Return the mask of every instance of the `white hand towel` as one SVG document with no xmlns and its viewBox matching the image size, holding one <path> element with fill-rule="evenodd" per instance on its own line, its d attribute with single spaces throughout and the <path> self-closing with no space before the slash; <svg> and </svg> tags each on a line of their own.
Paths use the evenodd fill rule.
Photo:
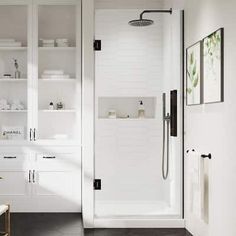
<svg viewBox="0 0 236 236">
<path fill-rule="evenodd" d="M 190 202 L 190 210 L 197 218 L 202 219 L 203 219 L 202 211 L 203 205 L 203 200 L 202 196 L 204 195 L 204 160 L 199 153 L 195 152 L 190 152 L 187 157 L 188 159 L 188 163 L 187 167 L 189 171 L 188 174 L 190 178 L 188 182 L 189 186 L 188 187 Z"/>
</svg>

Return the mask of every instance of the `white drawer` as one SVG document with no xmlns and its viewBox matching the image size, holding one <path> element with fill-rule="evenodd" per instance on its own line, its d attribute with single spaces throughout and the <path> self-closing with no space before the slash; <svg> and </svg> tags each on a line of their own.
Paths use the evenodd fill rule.
<svg viewBox="0 0 236 236">
<path fill-rule="evenodd" d="M 0 170 L 23 170 L 27 168 L 28 168 L 29 164 L 29 156 L 28 158 L 27 154 L 17 153 L 0 153 Z"/>
<path fill-rule="evenodd" d="M 76 169 L 81 168 L 81 161 L 80 154 L 78 153 L 39 153 L 37 154 L 36 155 L 36 169 L 41 170 L 56 170 L 60 171 L 61 170 L 65 171 L 66 170 L 72 170 Z"/>
</svg>

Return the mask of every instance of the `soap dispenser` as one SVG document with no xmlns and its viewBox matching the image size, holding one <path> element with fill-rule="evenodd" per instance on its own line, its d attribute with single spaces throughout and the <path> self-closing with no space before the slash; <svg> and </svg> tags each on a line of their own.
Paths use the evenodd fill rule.
<svg viewBox="0 0 236 236">
<path fill-rule="evenodd" d="M 143 101 L 139 101 L 138 116 L 138 118 L 145 118 L 145 109 L 143 103 Z"/>
</svg>

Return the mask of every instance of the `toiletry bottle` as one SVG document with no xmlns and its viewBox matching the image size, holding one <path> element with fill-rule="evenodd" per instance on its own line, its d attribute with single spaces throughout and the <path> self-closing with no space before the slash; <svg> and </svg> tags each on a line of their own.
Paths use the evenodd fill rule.
<svg viewBox="0 0 236 236">
<path fill-rule="evenodd" d="M 54 110 L 54 107 L 53 102 L 50 102 L 49 106 L 49 110 Z"/>
<path fill-rule="evenodd" d="M 143 101 L 139 101 L 138 116 L 138 118 L 145 118 L 145 109 L 143 103 Z"/>
</svg>

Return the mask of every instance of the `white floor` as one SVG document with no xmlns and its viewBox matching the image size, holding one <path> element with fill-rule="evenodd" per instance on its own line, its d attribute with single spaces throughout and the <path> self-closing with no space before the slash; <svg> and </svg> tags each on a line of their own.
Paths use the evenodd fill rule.
<svg viewBox="0 0 236 236">
<path fill-rule="evenodd" d="M 97 201 L 95 204 L 95 216 L 98 218 L 105 218 L 109 217 L 118 218 L 127 218 L 125 217 L 138 218 L 149 217 L 154 218 L 165 219 L 169 218 L 176 219 L 180 219 L 181 217 L 181 212 L 178 212 L 178 210 L 172 207 L 165 202 L 163 201 L 155 202 L 149 203 L 151 202 L 117 202 Z"/>
</svg>

